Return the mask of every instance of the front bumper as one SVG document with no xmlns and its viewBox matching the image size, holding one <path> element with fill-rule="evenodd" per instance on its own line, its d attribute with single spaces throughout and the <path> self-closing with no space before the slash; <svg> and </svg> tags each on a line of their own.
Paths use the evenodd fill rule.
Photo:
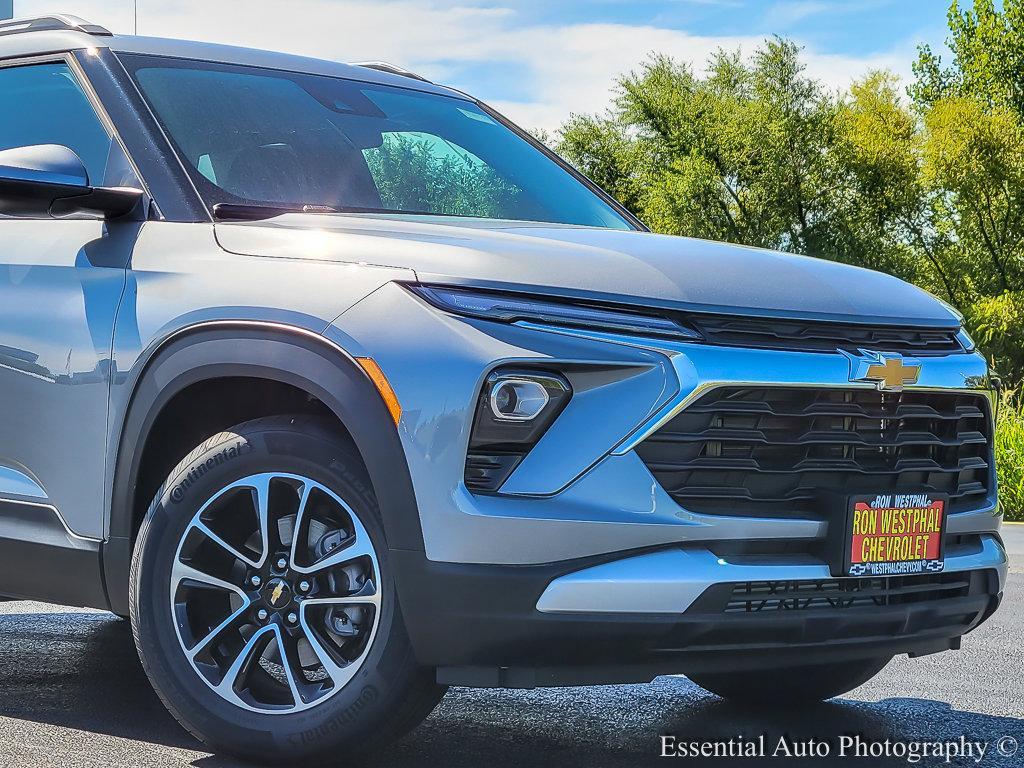
<svg viewBox="0 0 1024 768">
<path fill-rule="evenodd" d="M 668 549 L 598 564 L 576 563 L 573 571 L 557 575 L 564 566 L 487 566 L 431 563 L 415 552 L 392 553 L 399 580 L 407 585 L 402 591 L 402 609 L 421 664 L 437 667 L 440 683 L 484 687 L 529 687 L 646 682 L 661 674 L 779 668 L 808 662 L 825 663 L 908 654 L 915 656 L 959 648 L 961 636 L 975 628 L 995 611 L 1001 599 L 1007 564 L 1005 552 L 997 536 L 985 535 L 950 548 L 946 572 L 940 576 L 917 576 L 888 581 L 885 598 L 781 607 L 770 604 L 762 610 L 743 609 L 744 591 L 751 583 L 822 584 L 834 590 L 837 584 L 858 582 L 867 589 L 879 589 L 872 579 L 832 579 L 820 565 L 773 562 L 730 564 L 702 549 Z"/>
<path fill-rule="evenodd" d="M 712 585 L 757 582 L 834 581 L 828 565 L 802 556 L 739 557 L 735 559 L 720 556 L 707 549 L 677 548 L 634 556 L 574 572 L 553 580 L 538 599 L 536 609 L 542 613 L 639 614 L 669 614 L 686 612 Z M 944 574 L 990 569 L 997 575 L 997 592 L 1002 592 L 1009 562 L 1001 542 L 995 535 L 983 535 L 949 547 L 945 559 Z"/>
</svg>

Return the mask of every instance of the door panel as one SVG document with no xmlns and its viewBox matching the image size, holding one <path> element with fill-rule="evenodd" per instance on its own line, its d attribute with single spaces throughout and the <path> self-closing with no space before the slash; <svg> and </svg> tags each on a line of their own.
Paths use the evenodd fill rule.
<svg viewBox="0 0 1024 768">
<path fill-rule="evenodd" d="M 127 265 L 141 224 L 105 222 L 87 219 L 65 220 L 0 217 L 0 556 L 0 593 L 24 595 L 12 582 L 18 572 L 3 565 L 24 558 L 25 553 L 49 552 L 58 558 L 87 549 L 99 568 L 96 539 L 102 538 L 107 407 L 114 317 L 124 289 Z M 51 61 L 20 64 L 0 63 L 0 150 L 38 144 L 60 144 L 71 148 L 84 162 L 92 184 L 131 182 L 124 174 L 130 165 L 86 94 L 74 63 L 65 56 Z M 75 580 L 80 574 L 67 573 L 64 579 Z"/>
<path fill-rule="evenodd" d="M 44 221 L 7 219 L 0 221 L 0 417 L 0 497 L 21 497 L 28 485 L 12 481 L 17 472 L 31 481 L 44 496 L 42 500 L 56 508 L 72 533 L 99 538 L 104 530 L 102 510 L 110 350 L 114 315 L 125 284 L 125 268 L 138 226 L 115 225 L 129 231 L 112 235 L 101 221 Z"/>
</svg>

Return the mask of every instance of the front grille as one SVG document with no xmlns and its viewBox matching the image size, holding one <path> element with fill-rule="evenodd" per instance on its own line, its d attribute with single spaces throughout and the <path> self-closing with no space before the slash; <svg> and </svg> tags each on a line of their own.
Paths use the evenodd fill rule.
<svg viewBox="0 0 1024 768">
<path fill-rule="evenodd" d="M 902 605 L 967 596 L 970 592 L 971 578 L 969 573 L 948 573 L 935 575 L 904 577 L 866 578 L 847 578 L 824 580 L 743 582 L 734 585 L 728 601 L 723 609 L 724 613 L 752 613 L 782 611 L 836 610 Z"/>
<path fill-rule="evenodd" d="M 684 508 L 699 513 L 756 516 L 816 516 L 826 519 L 843 505 L 842 497 L 853 494 L 930 492 L 949 495 L 951 513 L 982 506 L 992 486 L 992 426 L 987 397 L 973 394 L 916 392 L 884 393 L 869 389 L 727 387 L 714 390 L 691 405 L 637 447 L 637 452 L 665 490 Z"/>
<path fill-rule="evenodd" d="M 957 337 L 958 329 L 909 328 L 900 326 L 881 326 L 815 321 L 784 320 L 707 315 L 687 315 L 686 322 L 699 330 L 708 342 L 719 345 L 759 348 L 833 352 L 838 349 L 854 351 L 861 349 L 878 349 L 910 355 L 946 354 L 965 350 Z"/>
</svg>

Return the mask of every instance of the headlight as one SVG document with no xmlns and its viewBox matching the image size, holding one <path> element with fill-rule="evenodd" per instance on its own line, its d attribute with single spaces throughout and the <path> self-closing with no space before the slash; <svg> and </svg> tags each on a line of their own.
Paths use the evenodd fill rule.
<svg viewBox="0 0 1024 768">
<path fill-rule="evenodd" d="M 957 334 L 957 338 L 967 352 L 975 351 L 976 345 L 974 341 L 965 329 L 962 326 Z"/>
<path fill-rule="evenodd" d="M 646 336 L 668 337 L 687 340 L 698 340 L 702 337 L 697 331 L 678 322 L 665 314 L 634 312 L 627 308 L 613 308 L 589 304 L 538 298 L 449 287 L 415 285 L 408 288 L 436 307 L 455 314 L 508 323 L 524 321 Z"/>
<path fill-rule="evenodd" d="M 965 321 L 964 314 L 955 307 L 945 300 L 938 296 L 929 292 L 929 294 L 947 309 L 960 323 L 961 327 L 956 337 L 959 342 L 967 352 L 975 351 L 976 345 L 974 341 L 963 326 Z"/>
</svg>

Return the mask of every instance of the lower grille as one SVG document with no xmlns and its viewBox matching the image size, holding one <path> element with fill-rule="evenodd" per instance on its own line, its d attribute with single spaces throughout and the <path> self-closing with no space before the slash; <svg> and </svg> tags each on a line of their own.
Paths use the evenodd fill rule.
<svg viewBox="0 0 1024 768">
<path fill-rule="evenodd" d="M 688 620 L 660 642 L 660 650 L 713 651 L 788 648 L 803 644 L 822 646 L 867 641 L 896 641 L 901 638 L 955 638 L 971 630 L 994 611 L 1000 600 L 998 572 L 990 569 L 917 576 L 857 579 L 848 578 L 817 580 L 722 583 L 709 586 L 684 614 Z"/>
<path fill-rule="evenodd" d="M 507 453 L 499 454 L 470 453 L 467 457 L 467 461 L 465 469 L 465 482 L 468 489 L 475 492 L 493 492 L 502 485 L 522 459 L 523 455 Z"/>
<path fill-rule="evenodd" d="M 992 488 L 992 425 L 988 399 L 982 394 L 914 392 L 884 393 L 871 389 L 724 387 L 706 394 L 638 446 L 637 452 L 666 491 L 684 508 L 700 513 L 757 516 L 819 516 L 827 520 L 845 495 L 876 493 L 925 492 L 949 495 L 951 512 L 980 507 Z"/>
<path fill-rule="evenodd" d="M 728 601 L 723 609 L 724 613 L 751 613 L 781 611 L 839 610 L 909 604 L 967 596 L 970 592 L 970 573 L 949 573 L 927 576 L 872 578 L 851 578 L 805 581 L 771 581 L 745 582 L 734 585 Z"/>
</svg>

